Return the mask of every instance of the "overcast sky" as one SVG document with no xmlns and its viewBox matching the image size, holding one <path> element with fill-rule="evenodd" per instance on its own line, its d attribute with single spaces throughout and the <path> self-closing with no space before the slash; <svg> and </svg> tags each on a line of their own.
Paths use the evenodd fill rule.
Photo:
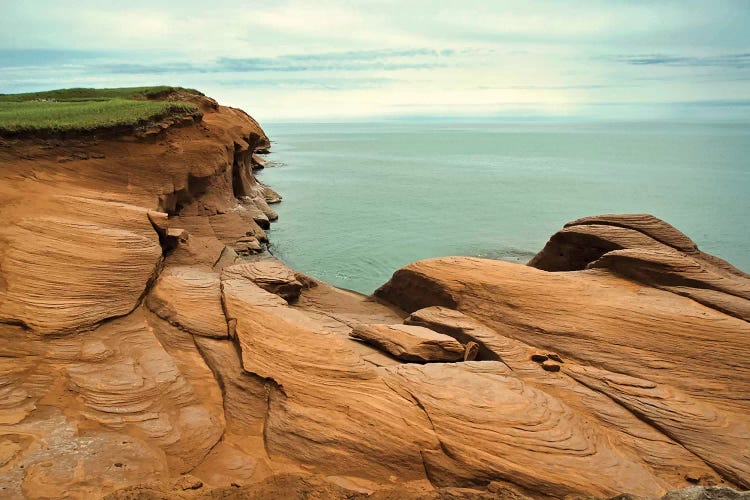
<svg viewBox="0 0 750 500">
<path fill-rule="evenodd" d="M 242 107 L 261 120 L 318 120 L 383 117 L 480 117 L 504 119 L 720 120 L 750 120 L 750 0 L 724 1 L 488 1 L 459 0 L 301 1 L 138 1 L 118 2 L 84 1 L 0 0 L 0 94 L 78 86 L 122 86 L 166 84 L 198 88 L 223 103 Z"/>
</svg>

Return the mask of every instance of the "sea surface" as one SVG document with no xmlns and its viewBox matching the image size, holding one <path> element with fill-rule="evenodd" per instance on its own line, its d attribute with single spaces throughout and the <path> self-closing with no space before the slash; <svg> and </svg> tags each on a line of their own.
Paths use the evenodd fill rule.
<svg viewBox="0 0 750 500">
<path fill-rule="evenodd" d="M 519 124 L 390 122 L 386 123 L 273 123 L 263 126 L 273 142 L 272 153 L 266 157 L 273 163 L 258 176 L 283 196 L 283 203 L 274 206 L 281 218 L 271 228 L 271 252 L 293 268 L 341 287 L 369 293 L 389 279 L 394 270 L 416 260 L 435 256 L 462 255 L 527 262 L 564 223 L 585 216 L 606 213 L 652 213 L 689 235 L 704 250 L 727 260 L 744 271 L 750 271 L 750 125 L 653 123 L 600 124 L 523 123 Z"/>
</svg>

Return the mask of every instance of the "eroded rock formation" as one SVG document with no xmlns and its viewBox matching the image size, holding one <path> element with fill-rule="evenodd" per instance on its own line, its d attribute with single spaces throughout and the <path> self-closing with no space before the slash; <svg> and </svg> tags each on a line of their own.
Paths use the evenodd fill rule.
<svg viewBox="0 0 750 500">
<path fill-rule="evenodd" d="M 375 294 L 413 313 L 407 321 L 476 342 L 511 368 L 513 377 L 563 403 L 574 413 L 609 435 L 605 441 L 621 459 L 632 455 L 653 474 L 652 484 L 672 484 L 678 475 L 687 480 L 724 480 L 741 487 L 750 487 L 750 426 L 747 418 L 750 374 L 750 324 L 736 312 L 747 309 L 746 291 L 750 277 L 719 259 L 701 253 L 689 239 L 665 223 L 649 215 L 592 217 L 572 224 L 554 236 L 528 267 L 504 262 L 470 258 L 444 258 L 417 262 L 396 272 L 391 280 Z M 564 359 L 559 374 L 545 373 L 532 358 L 541 349 Z M 693 263 L 654 270 L 667 254 L 672 261 Z M 619 260 L 624 251 L 634 259 Z"/>
<path fill-rule="evenodd" d="M 750 335 L 747 275 L 704 253 L 674 228 L 649 216 L 609 216 L 579 220 L 554 236 L 530 266 L 470 258 L 445 258 L 418 262 L 396 272 L 374 300 L 308 278 L 259 253 L 268 240 L 265 230 L 276 215 L 268 205 L 281 198 L 252 175 L 270 144 L 260 127 L 246 114 L 203 97 L 172 95 L 198 102 L 203 121 L 175 124 L 135 136 L 2 141 L 0 150 L 0 498 L 296 498 L 304 493 L 326 498 L 502 498 L 635 495 L 655 498 L 693 483 L 750 487 Z"/>
</svg>

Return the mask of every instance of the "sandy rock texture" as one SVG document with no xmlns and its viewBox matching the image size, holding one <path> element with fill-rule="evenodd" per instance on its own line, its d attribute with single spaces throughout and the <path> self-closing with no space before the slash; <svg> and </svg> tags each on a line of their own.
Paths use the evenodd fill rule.
<svg viewBox="0 0 750 500">
<path fill-rule="evenodd" d="M 371 298 L 339 289 L 291 270 L 263 252 L 277 194 L 254 178 L 271 143 L 256 122 L 243 112 L 201 96 L 174 94 L 169 98 L 194 100 L 201 108 L 203 120 L 177 123 L 129 136 L 95 136 L 48 140 L 0 139 L 0 498 L 353 498 L 392 499 L 612 497 L 621 494 L 653 498 L 696 484 L 736 488 L 749 487 L 750 326 L 747 321 L 748 276 L 724 262 L 705 254 L 676 229 L 650 216 L 606 216 L 580 220 L 559 232 L 529 266 L 469 258 L 446 258 L 417 262 L 401 270 Z"/>
</svg>

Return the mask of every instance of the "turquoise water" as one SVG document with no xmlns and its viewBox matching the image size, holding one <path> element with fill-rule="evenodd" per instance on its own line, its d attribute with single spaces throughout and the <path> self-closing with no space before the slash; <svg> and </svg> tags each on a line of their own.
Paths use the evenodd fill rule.
<svg viewBox="0 0 750 500">
<path fill-rule="evenodd" d="M 275 207 L 281 218 L 271 229 L 272 252 L 294 268 L 341 287 L 369 293 L 386 281 L 395 270 L 411 261 L 434 256 L 469 255 L 526 262 L 567 221 L 593 214 L 649 212 L 666 220 L 693 238 L 701 249 L 724 258 L 750 272 L 750 124 L 524 124 L 364 123 L 307 124 L 271 124 L 264 127 L 274 143 L 269 157 L 279 167 L 266 169 L 258 176 L 282 194 L 284 201 Z"/>
</svg>

